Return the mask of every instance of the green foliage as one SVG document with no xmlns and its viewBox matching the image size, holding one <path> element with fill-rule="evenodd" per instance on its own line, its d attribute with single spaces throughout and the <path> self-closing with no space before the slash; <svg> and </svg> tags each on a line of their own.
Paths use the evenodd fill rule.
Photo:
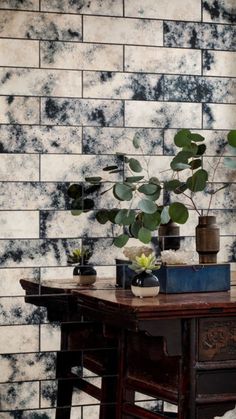
<svg viewBox="0 0 236 419">
<path fill-rule="evenodd" d="M 189 214 L 188 209 L 189 207 L 198 211 L 197 205 L 194 201 L 196 192 L 204 191 L 209 180 L 207 171 L 203 167 L 203 160 L 206 150 L 203 136 L 197 133 L 193 133 L 188 129 L 182 129 L 174 136 L 174 143 L 178 151 L 171 161 L 169 171 L 170 175 L 168 180 L 161 183 L 157 177 L 150 177 L 147 160 L 144 155 L 142 162 L 137 158 L 127 156 L 123 153 L 117 153 L 117 164 L 110 164 L 102 169 L 109 175 L 115 173 L 125 173 L 126 177 L 115 182 L 106 181 L 100 176 L 85 177 L 85 181 L 89 184 L 72 184 L 68 189 L 68 195 L 71 200 L 71 214 L 79 216 L 82 212 L 94 211 L 96 219 L 100 224 L 111 223 L 119 227 L 120 231 L 113 243 L 118 247 L 124 247 L 131 236 L 146 244 L 150 242 L 153 233 L 160 224 L 165 224 L 172 220 L 182 225 L 187 221 Z M 118 204 L 110 209 L 104 208 L 95 210 L 95 198 L 100 197 L 110 190 Z M 163 191 L 178 196 L 178 202 L 184 193 L 184 200 L 189 199 L 190 206 L 183 203 L 177 202 L 171 197 L 171 203 L 157 203 Z M 236 131 L 234 130 L 228 133 L 228 145 L 236 154 Z M 142 151 L 140 134 L 136 134 L 132 141 L 134 149 Z M 224 159 L 225 166 L 232 169 L 236 168 L 235 157 L 228 157 Z M 108 185 L 104 191 L 105 181 Z"/>
<path fill-rule="evenodd" d="M 88 248 L 86 247 L 82 247 L 80 248 L 74 249 L 71 254 L 68 255 L 68 259 L 67 260 L 69 264 L 87 264 L 92 255 L 92 251 Z"/>
<path fill-rule="evenodd" d="M 146 256 L 143 253 L 140 257 L 138 256 L 135 257 L 135 260 L 132 261 L 132 265 L 129 267 L 137 273 L 145 272 L 149 273 L 153 270 L 157 270 L 161 266 L 157 265 L 157 261 L 155 256 L 154 253 L 149 254 L 151 255 Z"/>
</svg>

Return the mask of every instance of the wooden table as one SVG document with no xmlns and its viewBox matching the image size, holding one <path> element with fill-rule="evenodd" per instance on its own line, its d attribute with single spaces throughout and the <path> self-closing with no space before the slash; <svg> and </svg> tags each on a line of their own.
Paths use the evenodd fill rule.
<svg viewBox="0 0 236 419">
<path fill-rule="evenodd" d="M 154 298 L 140 299 L 132 296 L 131 290 L 110 289 L 103 285 L 84 289 L 72 286 L 55 288 L 48 284 L 37 290 L 31 281 L 20 280 L 27 294 L 26 301 L 42 306 L 47 302 L 50 314 L 49 319 L 67 321 L 73 319 L 74 324 L 81 319 L 81 314 L 101 325 L 106 338 L 118 337 L 120 356 L 116 415 L 116 419 L 128 417 L 133 418 L 146 416 L 138 416 L 139 408 L 132 405 L 127 395 L 133 388 L 145 394 L 146 389 L 153 397 L 158 393 L 158 397 L 178 405 L 178 419 L 212 419 L 223 414 L 234 407 L 236 403 L 236 291 L 217 293 L 159 295 Z M 96 339 L 90 339 L 90 345 L 96 345 Z M 61 305 L 64 300 L 65 306 Z"/>
<path fill-rule="evenodd" d="M 236 402 L 236 290 L 230 292 L 165 295 L 161 294 L 154 298 L 140 299 L 132 296 L 131 290 L 75 290 L 71 292 L 76 295 L 78 304 L 84 314 L 101 322 L 105 325 L 120 331 L 120 351 L 121 355 L 119 375 L 119 389 L 117 401 L 117 419 L 124 417 L 138 417 L 138 409 L 129 403 L 124 394 L 124 389 L 136 389 L 144 393 L 147 389 L 150 394 L 162 396 L 165 401 L 175 402 L 178 406 L 178 419 L 213 419 L 216 415 L 221 415 L 235 406 Z"/>
</svg>

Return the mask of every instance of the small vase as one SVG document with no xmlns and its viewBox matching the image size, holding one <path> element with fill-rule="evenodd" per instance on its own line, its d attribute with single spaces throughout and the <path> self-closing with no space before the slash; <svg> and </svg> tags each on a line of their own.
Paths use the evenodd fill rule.
<svg viewBox="0 0 236 419">
<path fill-rule="evenodd" d="M 171 220 L 166 224 L 161 224 L 158 229 L 158 233 L 159 239 L 158 238 L 159 246 L 161 251 L 166 250 L 170 250 L 170 249 L 174 250 L 178 250 L 180 247 L 180 236 L 179 238 L 180 229 L 178 225 Z"/>
<path fill-rule="evenodd" d="M 82 266 L 78 265 L 74 267 L 73 274 L 74 278 L 77 280 L 77 284 L 80 285 L 91 285 L 96 282 L 96 277 L 97 273 L 95 269 L 94 269 L 92 265 L 86 265 Z"/>
<path fill-rule="evenodd" d="M 132 280 L 131 285 L 131 290 L 134 295 L 141 298 L 146 297 L 153 297 L 159 294 L 160 286 L 159 281 L 157 277 L 151 273 L 150 273 L 145 272 L 145 271 L 141 273 L 136 275 L 135 276 Z"/>
<path fill-rule="evenodd" d="M 217 254 L 220 248 L 220 241 L 219 228 L 216 224 L 216 216 L 199 216 L 199 223 L 196 228 L 196 250 L 199 254 L 199 263 L 202 264 L 213 263 L 217 263 Z"/>
</svg>

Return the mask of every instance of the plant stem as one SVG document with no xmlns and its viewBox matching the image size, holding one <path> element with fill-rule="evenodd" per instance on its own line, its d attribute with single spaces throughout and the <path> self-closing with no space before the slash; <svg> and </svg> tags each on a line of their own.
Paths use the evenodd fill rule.
<svg viewBox="0 0 236 419">
<path fill-rule="evenodd" d="M 211 181 L 213 184 L 215 176 L 216 172 L 217 169 L 220 163 L 225 150 L 223 149 L 220 155 L 217 163 L 214 168 L 213 173 L 212 179 Z M 208 207 L 206 215 L 208 216 L 209 214 L 210 209 L 213 197 L 213 194 L 211 194 Z"/>
</svg>

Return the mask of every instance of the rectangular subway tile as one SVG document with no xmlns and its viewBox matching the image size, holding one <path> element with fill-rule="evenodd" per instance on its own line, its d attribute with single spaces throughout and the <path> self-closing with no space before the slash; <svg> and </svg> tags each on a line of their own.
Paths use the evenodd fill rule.
<svg viewBox="0 0 236 419">
<path fill-rule="evenodd" d="M 0 355 L 0 364 L 2 365 L 1 376 L 1 382 L 10 382 L 32 380 L 55 379 L 56 371 L 56 352 L 42 353 L 38 353 L 20 354 L 4 355 Z"/>
<path fill-rule="evenodd" d="M 183 103 L 149 102 L 137 101 L 135 102 L 126 102 L 125 109 L 125 125 L 128 127 L 145 127 L 168 128 L 201 128 L 201 104 L 191 103 Z"/>
<path fill-rule="evenodd" d="M 39 0 L 1 0 L 0 5 L 0 9 L 5 9 L 32 10 L 39 10 Z"/>
<path fill-rule="evenodd" d="M 163 19 L 190 20 L 197 21 L 201 19 L 201 3 L 197 0 L 187 0 L 183 2 L 179 2 L 178 0 L 173 0 L 169 3 L 168 0 L 125 0 L 125 16 L 145 18 Z"/>
<path fill-rule="evenodd" d="M 35 181 L 39 180 L 39 157 L 36 155 L 28 155 L 4 154 L 0 154 L 0 181 Z"/>
<path fill-rule="evenodd" d="M 121 178 L 122 176 L 120 173 L 110 174 L 102 169 L 108 165 L 121 164 L 116 156 L 110 156 L 102 155 L 98 156 L 82 155 L 46 155 L 42 155 L 41 162 L 41 177 L 42 181 L 77 182 L 85 180 L 85 177 L 96 176 L 100 176 L 106 180 L 113 181 Z"/>
<path fill-rule="evenodd" d="M 0 183 L 0 202 L 2 210 L 34 210 L 43 209 L 47 210 L 54 209 L 67 209 L 69 204 L 69 198 L 67 192 L 69 184 L 63 183 L 57 183 L 25 182 L 23 183 L 11 181 L 12 182 L 4 182 Z"/>
<path fill-rule="evenodd" d="M 86 154 L 115 154 L 116 152 L 128 154 L 140 154 L 142 150 L 137 149 L 133 146 L 133 140 L 135 136 L 139 137 L 141 146 L 144 154 L 162 154 L 163 134 L 163 130 L 144 128 L 137 129 L 133 128 L 111 128 L 89 127 L 84 127 L 83 132 L 83 152 Z"/>
<path fill-rule="evenodd" d="M 205 0 L 203 3 L 203 21 L 206 22 L 227 23 L 225 24 L 235 24 L 236 22 L 235 0 L 218 0 L 217 2 L 214 0 Z"/>
<path fill-rule="evenodd" d="M 66 0 L 41 0 L 41 10 L 44 11 L 67 13 L 83 14 L 106 15 L 123 16 L 123 0 L 91 0 L 76 1 Z"/>
<path fill-rule="evenodd" d="M 164 24 L 164 46 L 169 47 L 181 47 L 188 48 L 226 50 L 236 50 L 236 28 L 233 26 L 202 23 L 182 22 L 176 22 L 166 21 Z"/>
<path fill-rule="evenodd" d="M 13 297 L 11 296 L 6 298 L 2 297 L 0 299 L 0 325 L 2 326 L 8 325 L 39 324 L 44 322 L 47 323 L 47 309 L 44 307 L 37 307 L 37 306 L 25 303 L 25 296 L 19 297 Z"/>
<path fill-rule="evenodd" d="M 39 409 L 41 410 L 34 409 L 33 413 L 36 417 L 40 418 L 51 419 L 55 419 L 55 409 Z M 29 419 L 32 414 L 32 410 L 16 410 L 15 412 L 16 414 L 20 414 L 21 419 Z M 0 419 L 12 419 L 12 413 L 10 412 L 4 412 L 2 415 L 0 412 Z M 75 418 L 78 419 L 82 419 L 79 417 Z"/>
<path fill-rule="evenodd" d="M 51 125 L 80 125 L 103 126 L 123 126 L 123 115 L 124 111 L 123 102 L 119 100 L 109 100 L 83 99 L 56 99 L 49 98 L 45 99 L 42 99 L 42 124 Z"/>
<path fill-rule="evenodd" d="M 41 238 L 62 238 L 93 237 L 113 237 L 115 231 L 113 226 L 110 222 L 103 225 L 100 224 L 96 221 L 94 212 L 83 213 L 76 217 L 72 215 L 70 211 L 41 211 L 40 216 L 40 234 Z"/>
<path fill-rule="evenodd" d="M 39 325 L 16 325 L 14 326 L 4 326 L 0 327 L 1 336 L 0 345 L 0 354 L 21 353 L 38 351 L 39 347 Z"/>
<path fill-rule="evenodd" d="M 52 153 L 60 154 L 81 153 L 82 141 L 82 131 L 81 127 L 48 126 L 31 125 L 0 125 L 0 146 L 1 152 L 10 153 Z"/>
<path fill-rule="evenodd" d="M 39 211 L 0 211 L 0 239 L 21 238 L 39 238 Z"/>
<path fill-rule="evenodd" d="M 0 96 L 0 124 L 35 124 L 39 123 L 39 98 L 25 97 L 5 96 Z"/>
<path fill-rule="evenodd" d="M 0 66 L 12 66 L 19 67 L 23 66 L 28 67 L 39 67 L 39 41 L 20 40 L 0 39 Z"/>
<path fill-rule="evenodd" d="M 186 76 L 164 75 L 164 84 L 165 100 L 170 101 L 202 102 L 234 103 L 236 103 L 236 79 L 229 78 L 225 78 L 190 76 Z"/>
<path fill-rule="evenodd" d="M 123 47 L 120 45 L 114 45 L 90 43 L 71 43 L 50 41 L 50 42 L 45 41 L 41 43 L 41 67 L 48 68 L 73 69 L 86 70 L 95 70 L 116 71 L 123 70 Z"/>
<path fill-rule="evenodd" d="M 156 75 L 152 74 L 130 73 L 104 72 L 93 72 L 85 71 L 83 75 L 83 97 L 100 98 L 125 99 L 140 100 L 156 100 L 163 99 L 163 76 Z"/>
<path fill-rule="evenodd" d="M 219 76 L 232 77 L 236 77 L 236 68 L 235 64 L 236 60 L 236 52 L 216 51 L 203 51 L 203 74 L 209 76 Z"/>
<path fill-rule="evenodd" d="M 39 408 L 39 382 L 31 382 L 29 383 L 18 383 L 4 384 L 0 384 L 1 404 L 1 411 L 8 410 L 24 409 Z"/>
<path fill-rule="evenodd" d="M 52 240 L 54 239 L 46 240 L 31 239 L 26 240 L 17 239 L 13 240 L 0 240 L 0 262 L 2 267 L 19 268 L 23 267 L 54 266 L 67 266 L 67 257 L 73 248 L 80 246 L 80 239 L 60 239 Z"/>
<path fill-rule="evenodd" d="M 163 46 L 163 25 L 162 21 L 141 19 L 117 18 L 109 17 L 87 16 L 84 19 L 84 25 L 83 40 L 86 42 L 100 42 L 105 43 L 126 44 L 149 45 Z"/>
<path fill-rule="evenodd" d="M 35 268 L 30 268 L 8 269 L 0 268 L 0 297 L 7 296 L 20 296 L 20 295 L 24 296 L 25 292 L 20 284 L 20 279 L 27 278 L 32 278 L 30 279 L 38 283 L 39 279 L 39 269 Z"/>
<path fill-rule="evenodd" d="M 61 345 L 61 328 L 60 324 L 56 323 L 55 324 L 51 323 L 52 324 L 47 324 L 41 325 L 40 330 L 40 351 L 44 352 L 47 351 L 60 351 Z"/>
<path fill-rule="evenodd" d="M 82 23 L 81 16 L 76 15 L 56 14 L 51 13 L 27 12 L 20 11 L 17 13 L 14 11 L 6 11 L 1 13 L 0 18 L 0 37 L 13 38 L 20 38 L 40 40 L 51 40 L 74 41 L 81 41 L 82 37 Z"/>
<path fill-rule="evenodd" d="M 0 68 L 0 94 L 7 95 L 15 95 L 46 96 L 73 97 L 81 97 L 81 71 L 58 70 L 13 68 Z"/>
<path fill-rule="evenodd" d="M 192 74 L 194 75 L 201 74 L 201 52 L 196 50 L 186 49 L 176 49 L 152 47 L 130 46 L 125 46 L 125 71 L 155 73 Z"/>
<path fill-rule="evenodd" d="M 235 125 L 236 105 L 224 104 L 203 104 L 203 128 L 208 129 L 225 129 L 230 130 L 235 129 Z"/>
</svg>

